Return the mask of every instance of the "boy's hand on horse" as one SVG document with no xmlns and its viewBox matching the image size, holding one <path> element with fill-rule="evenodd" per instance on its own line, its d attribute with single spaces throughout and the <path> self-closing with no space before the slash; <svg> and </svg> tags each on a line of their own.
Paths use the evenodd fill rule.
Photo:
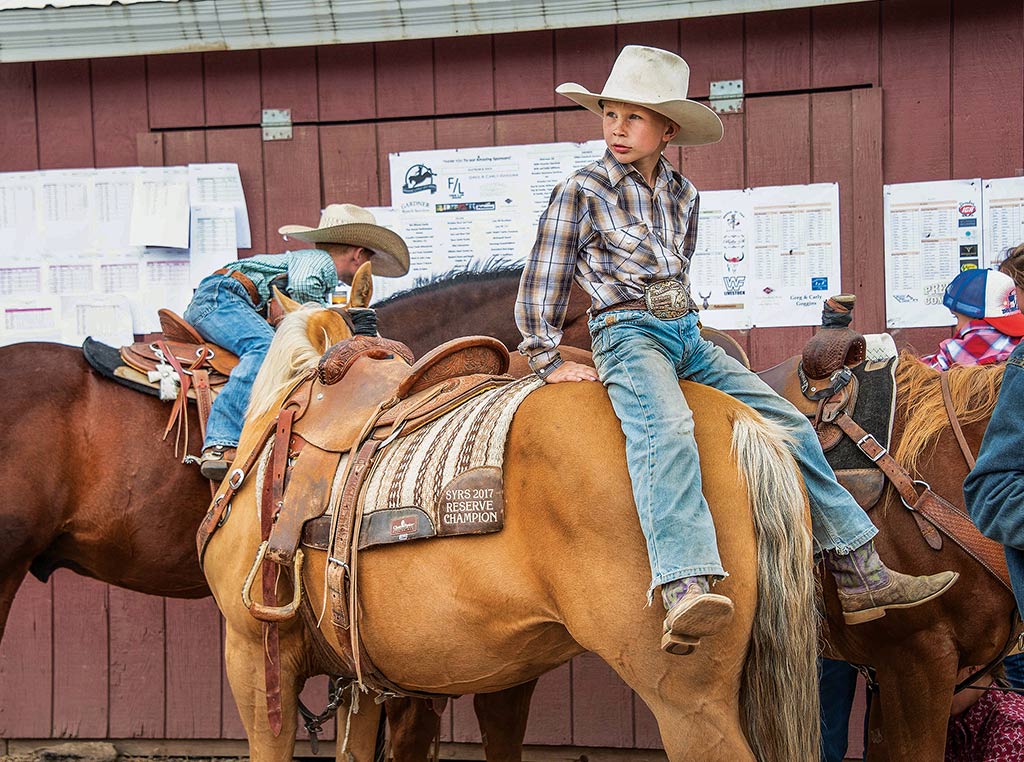
<svg viewBox="0 0 1024 762">
<path fill-rule="evenodd" d="M 544 379 L 548 383 L 556 383 L 572 381 L 598 381 L 599 379 L 596 368 L 572 361 L 565 361 L 548 376 Z"/>
</svg>

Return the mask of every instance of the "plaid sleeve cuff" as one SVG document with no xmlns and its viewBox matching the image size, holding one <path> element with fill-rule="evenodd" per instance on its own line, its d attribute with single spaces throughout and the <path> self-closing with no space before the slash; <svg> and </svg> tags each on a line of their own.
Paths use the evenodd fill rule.
<svg viewBox="0 0 1024 762">
<path fill-rule="evenodd" d="M 561 357 L 559 353 L 556 351 L 550 353 L 546 353 L 530 359 L 530 366 L 540 378 L 546 380 L 549 375 L 565 362 Z"/>
</svg>

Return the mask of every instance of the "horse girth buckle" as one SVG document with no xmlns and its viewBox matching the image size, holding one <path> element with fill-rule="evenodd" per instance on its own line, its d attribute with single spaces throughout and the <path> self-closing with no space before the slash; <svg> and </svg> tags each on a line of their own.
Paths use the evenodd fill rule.
<svg viewBox="0 0 1024 762">
<path fill-rule="evenodd" d="M 645 287 L 644 298 L 648 310 L 659 320 L 674 320 L 696 310 L 696 306 L 691 298 L 685 285 L 679 280 L 669 279 L 652 282 Z"/>
</svg>

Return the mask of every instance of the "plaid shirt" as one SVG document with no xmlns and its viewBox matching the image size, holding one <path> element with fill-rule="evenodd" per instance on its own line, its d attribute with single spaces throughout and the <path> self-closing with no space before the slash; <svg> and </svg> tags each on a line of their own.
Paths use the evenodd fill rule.
<svg viewBox="0 0 1024 762">
<path fill-rule="evenodd" d="M 1020 342 L 1020 338 L 1006 335 L 982 319 L 975 319 L 968 322 L 954 337 L 941 342 L 938 352 L 922 357 L 921 360 L 936 370 L 946 371 L 954 364 L 967 365 L 977 365 L 990 364 L 1005 361 Z"/>
<path fill-rule="evenodd" d="M 573 279 L 590 295 L 594 310 L 644 297 L 644 287 L 651 282 L 671 278 L 680 280 L 689 291 L 688 267 L 696 243 L 699 202 L 698 190 L 663 157 L 656 167 L 653 190 L 633 166 L 618 162 L 608 150 L 603 158 L 582 168 L 554 188 L 546 211 L 540 219 L 536 241 L 525 265 L 515 310 L 516 323 L 525 340 L 518 346 L 521 353 L 529 356 L 531 367 L 542 375 L 561 360 L 558 349 Z"/>
<path fill-rule="evenodd" d="M 300 303 L 314 302 L 329 305 L 333 294 L 339 283 L 336 267 L 328 252 L 318 249 L 304 249 L 278 254 L 257 255 L 227 264 L 226 269 L 239 271 L 252 281 L 260 294 L 261 302 L 255 307 L 259 308 L 271 298 L 270 284 L 277 276 L 286 275 L 285 290 L 291 298 Z"/>
</svg>

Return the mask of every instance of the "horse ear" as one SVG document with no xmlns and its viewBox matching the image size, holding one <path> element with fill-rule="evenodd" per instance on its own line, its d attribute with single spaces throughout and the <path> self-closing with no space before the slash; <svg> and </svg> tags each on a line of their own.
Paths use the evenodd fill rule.
<svg viewBox="0 0 1024 762">
<path fill-rule="evenodd" d="M 368 307 L 372 299 L 373 288 L 372 281 L 372 271 L 371 262 L 367 261 L 358 268 L 353 278 L 348 306 L 356 308 L 364 308 Z"/>
<path fill-rule="evenodd" d="M 285 294 L 276 286 L 272 286 L 271 288 L 274 301 L 278 304 L 285 314 L 292 312 L 300 308 L 302 305 Z"/>
</svg>

